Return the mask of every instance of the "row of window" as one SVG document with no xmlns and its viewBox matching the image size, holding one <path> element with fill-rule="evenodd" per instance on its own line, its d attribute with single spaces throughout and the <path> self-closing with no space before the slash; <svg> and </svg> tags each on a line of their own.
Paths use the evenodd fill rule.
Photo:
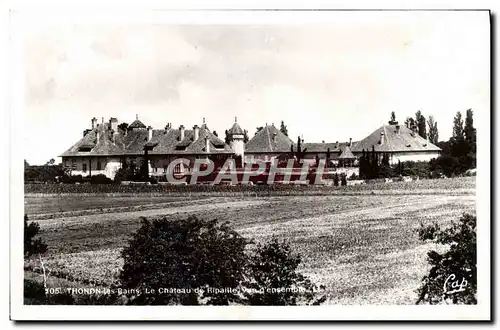
<svg viewBox="0 0 500 330">
<path fill-rule="evenodd" d="M 65 165 L 66 168 L 70 168 L 73 170 L 77 170 L 76 159 L 72 159 L 71 162 L 71 166 L 68 160 L 66 160 Z M 86 173 L 88 164 L 84 162 L 82 165 L 82 169 L 83 173 Z M 100 171 L 102 168 L 101 162 L 99 161 L 98 160 L 96 170 Z"/>
</svg>

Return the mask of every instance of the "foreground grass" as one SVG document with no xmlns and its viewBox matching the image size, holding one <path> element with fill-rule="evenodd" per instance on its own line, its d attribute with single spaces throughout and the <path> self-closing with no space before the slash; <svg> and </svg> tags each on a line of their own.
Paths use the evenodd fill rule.
<svg viewBox="0 0 500 330">
<path fill-rule="evenodd" d="M 245 237 L 264 242 L 274 236 L 287 240 L 303 258 L 302 271 L 319 283 L 326 285 L 330 304 L 413 304 L 416 299 L 415 291 L 427 269 L 426 252 L 433 246 L 419 241 L 416 230 L 422 221 L 426 223 L 435 220 L 445 225 L 465 212 L 475 213 L 475 196 L 471 194 L 466 195 L 449 189 L 446 194 L 412 195 L 308 196 L 201 200 L 193 204 L 165 209 L 148 209 L 139 211 L 69 217 L 40 221 L 42 239 L 49 245 L 49 252 L 46 257 L 48 267 L 58 270 L 61 277 L 101 285 L 108 285 L 115 281 L 122 263 L 119 254 L 130 236 L 140 225 L 139 216 L 157 217 L 165 214 L 172 218 L 185 218 L 191 213 L 209 219 L 228 220 Z M 29 269 L 36 271 L 36 262 L 26 264 Z"/>
</svg>

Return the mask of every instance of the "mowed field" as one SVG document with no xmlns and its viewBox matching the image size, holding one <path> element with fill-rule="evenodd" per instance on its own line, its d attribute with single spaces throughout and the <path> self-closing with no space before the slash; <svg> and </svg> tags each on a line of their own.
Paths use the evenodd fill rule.
<svg viewBox="0 0 500 330">
<path fill-rule="evenodd" d="M 288 241 L 303 260 L 300 271 L 309 276 L 317 283 L 326 285 L 327 304 L 412 304 L 417 300 L 416 290 L 427 270 L 426 252 L 439 247 L 419 241 L 417 230 L 422 222 L 429 225 L 433 220 L 444 225 L 459 218 L 463 212 L 476 213 L 475 177 L 465 178 L 430 180 L 427 189 L 422 189 L 422 182 L 418 183 L 418 193 L 409 189 L 398 189 L 398 183 L 393 183 L 394 195 L 384 189 L 383 194 L 370 189 L 354 195 L 338 193 L 322 196 L 232 197 L 199 197 L 83 196 L 25 195 L 25 210 L 30 218 L 37 218 L 41 228 L 41 236 L 49 248 L 45 261 L 53 276 L 84 285 L 107 286 L 115 281 L 122 265 L 120 253 L 130 237 L 140 226 L 140 216 L 152 218 L 165 216 L 174 219 L 181 219 L 193 214 L 206 219 L 228 220 L 242 235 L 264 243 L 274 236 Z M 39 265 L 36 260 L 25 262 L 26 276 L 36 279 Z"/>
</svg>

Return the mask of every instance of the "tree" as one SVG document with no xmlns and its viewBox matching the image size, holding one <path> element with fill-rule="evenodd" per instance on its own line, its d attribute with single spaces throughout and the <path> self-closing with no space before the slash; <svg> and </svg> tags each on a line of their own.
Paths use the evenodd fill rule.
<svg viewBox="0 0 500 330">
<path fill-rule="evenodd" d="M 468 109 L 466 112 L 466 116 L 464 130 L 464 135 L 465 141 L 467 145 L 468 154 L 476 154 L 476 130 L 473 125 L 473 113 L 472 109 Z"/>
<path fill-rule="evenodd" d="M 300 136 L 298 136 L 297 141 L 297 149 L 295 152 L 293 149 L 293 143 L 291 146 L 291 156 L 296 158 L 297 161 L 299 161 L 302 159 L 304 159 L 307 148 L 306 148 L 303 150 L 302 151 L 301 142 L 302 144 Z"/>
<path fill-rule="evenodd" d="M 290 245 L 284 242 L 280 242 L 277 238 L 273 238 L 270 242 L 264 245 L 258 243 L 255 253 L 250 259 L 248 270 L 248 280 L 244 283 L 245 289 L 244 291 L 245 303 L 251 305 L 319 305 L 327 299 L 325 295 L 316 298 L 318 290 L 324 290 L 324 286 L 319 287 L 312 283 L 310 279 L 296 271 L 302 262 L 300 256 L 292 253 Z"/>
<path fill-rule="evenodd" d="M 225 144 L 228 144 L 229 145 L 231 141 L 231 137 L 228 130 L 225 130 Z"/>
<path fill-rule="evenodd" d="M 416 118 L 415 122 L 417 129 L 418 134 L 422 137 L 422 138 L 427 139 L 426 120 L 424 116 L 422 115 L 420 110 L 416 112 L 415 118 Z"/>
<path fill-rule="evenodd" d="M 372 145 L 372 149 L 370 163 L 369 161 L 370 166 L 369 175 L 370 178 L 377 178 L 379 175 L 379 161 L 377 153 L 376 153 L 374 145 Z"/>
<path fill-rule="evenodd" d="M 244 141 L 242 141 L 246 144 L 249 140 L 248 132 L 245 128 L 244 133 Z"/>
<path fill-rule="evenodd" d="M 391 125 L 395 125 L 397 123 L 395 113 L 393 110 L 391 113 L 391 115 L 389 123 Z"/>
<path fill-rule="evenodd" d="M 119 127 L 117 128 L 123 131 L 126 131 L 127 130 L 129 125 L 127 124 L 129 123 L 122 122 L 124 123 L 120 123 L 117 127 Z"/>
<path fill-rule="evenodd" d="M 432 250 L 428 252 L 428 261 L 431 266 L 429 273 L 422 278 L 422 283 L 419 289 L 419 297 L 416 304 L 425 301 L 430 304 L 436 304 L 444 302 L 451 302 L 454 304 L 476 304 L 477 280 L 476 232 L 476 217 L 470 214 L 463 214 L 458 222 L 453 222 L 450 228 L 442 229 L 437 223 L 427 226 L 421 225 L 419 232 L 419 236 L 422 241 L 429 241 L 447 246 L 446 252 L 440 253 Z M 460 287 L 460 291 L 455 291 L 458 287 Z"/>
<path fill-rule="evenodd" d="M 427 121 L 428 129 L 428 138 L 430 142 L 436 145 L 437 145 L 439 137 L 438 129 L 437 127 L 437 123 L 434 118 L 433 116 L 429 116 Z"/>
<path fill-rule="evenodd" d="M 453 132 L 451 140 L 452 150 L 452 156 L 457 157 L 461 157 L 467 154 L 467 147 L 464 136 L 464 130 L 462 116 L 460 112 L 457 112 L 453 122 Z"/>
<path fill-rule="evenodd" d="M 54 158 L 52 158 L 45 164 L 48 165 L 54 165 L 55 161 Z"/>
<path fill-rule="evenodd" d="M 41 238 L 34 239 L 39 233 L 40 227 L 38 223 L 34 222 L 28 223 L 28 215 L 24 215 L 24 256 L 29 257 L 35 254 L 44 254 L 47 250 L 47 245 L 42 242 Z"/>
<path fill-rule="evenodd" d="M 175 304 L 192 305 L 206 304 L 223 305 L 239 301 L 238 295 L 230 292 L 224 293 L 214 293 L 204 288 L 237 288 L 244 279 L 244 266 L 246 262 L 244 251 L 247 241 L 239 234 L 229 227 L 227 223 L 220 223 L 216 220 L 211 221 L 201 220 L 194 215 L 184 220 L 171 220 L 164 218 L 150 222 L 146 218 L 142 218 L 142 226 L 134 235 L 128 246 L 123 251 L 124 265 L 120 275 L 121 286 L 125 288 L 143 290 L 155 288 L 156 294 L 129 294 L 130 304 L 161 305 Z M 159 288 L 178 288 L 191 289 L 185 293 L 173 292 L 160 293 Z"/>
<path fill-rule="evenodd" d="M 288 136 L 288 132 L 287 127 L 284 123 L 284 121 L 281 121 L 280 131 L 285 135 Z"/>
<path fill-rule="evenodd" d="M 347 175 L 344 173 L 342 173 L 341 176 L 341 186 L 347 186 Z"/>
<path fill-rule="evenodd" d="M 214 135 L 217 137 L 218 137 L 218 135 L 216 131 L 214 129 L 213 134 Z"/>
</svg>

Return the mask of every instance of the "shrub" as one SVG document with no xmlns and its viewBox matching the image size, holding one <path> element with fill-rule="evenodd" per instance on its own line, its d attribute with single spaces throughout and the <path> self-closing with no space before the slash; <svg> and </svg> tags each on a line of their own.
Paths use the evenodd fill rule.
<svg viewBox="0 0 500 330">
<path fill-rule="evenodd" d="M 32 221 L 28 226 L 28 217 L 26 214 L 24 217 L 24 256 L 27 257 L 31 256 L 31 255 L 40 253 L 42 254 L 47 251 L 47 245 L 43 243 L 40 238 L 35 239 L 34 237 L 39 233 L 40 228 L 38 223 Z"/>
<path fill-rule="evenodd" d="M 43 284 L 33 280 L 24 279 L 24 289 L 23 287 L 24 304 L 31 305 L 74 305 L 74 300 L 71 294 L 63 292 L 59 294 L 47 295 L 45 293 L 45 289 Z"/>
<path fill-rule="evenodd" d="M 450 228 L 442 229 L 435 223 L 429 226 L 420 225 L 419 236 L 422 241 L 431 241 L 448 246 L 450 247 L 446 252 L 440 253 L 433 251 L 428 251 L 428 262 L 432 266 L 428 274 L 423 277 L 421 286 L 419 289 L 419 297 L 417 304 L 423 301 L 433 304 L 451 301 L 455 304 L 476 304 L 477 281 L 476 262 L 476 217 L 469 214 L 464 214 L 457 222 L 453 222 Z M 456 281 L 460 284 L 465 284 L 463 291 L 455 292 L 450 292 L 451 287 L 451 283 Z"/>
<path fill-rule="evenodd" d="M 163 305 L 173 304 L 194 305 L 204 304 L 225 305 L 239 300 L 238 296 L 230 292 L 223 294 L 214 293 L 203 289 L 207 287 L 216 288 L 237 288 L 243 279 L 246 258 L 244 251 L 247 241 L 235 231 L 228 227 L 227 223 L 219 224 L 216 220 L 210 221 L 199 220 L 194 215 L 185 220 L 179 220 L 171 221 L 165 218 L 150 222 L 146 218 L 142 218 L 142 226 L 134 235 L 128 247 L 123 250 L 124 265 L 120 277 L 122 287 L 139 290 L 144 293 L 146 289 L 154 289 L 157 294 L 134 294 L 128 295 L 130 304 Z M 186 293 L 163 293 L 158 290 L 162 288 L 186 289 Z M 203 290 L 201 295 L 198 290 Z"/>
<path fill-rule="evenodd" d="M 113 183 L 113 180 L 107 177 L 106 175 L 102 174 L 97 174 L 99 175 L 94 175 L 90 177 L 90 183 L 93 184 L 109 184 Z"/>
<path fill-rule="evenodd" d="M 244 295 L 246 299 L 245 303 L 252 305 L 290 305 L 307 304 L 318 305 L 326 300 L 326 295 L 316 299 L 317 291 L 325 286 L 318 287 L 311 282 L 308 278 L 296 271 L 301 262 L 300 256 L 293 254 L 289 245 L 274 238 L 270 243 L 264 245 L 259 244 L 254 255 L 250 259 L 248 270 L 249 280 L 245 282 L 245 286 Z"/>
<path fill-rule="evenodd" d="M 341 176 L 341 186 L 347 186 L 347 175 L 344 173 L 342 173 Z"/>
<path fill-rule="evenodd" d="M 191 216 L 184 220 L 170 220 L 166 218 L 150 221 L 142 217 L 142 227 L 135 233 L 128 246 L 123 251 L 124 265 L 119 277 L 120 287 L 131 290 L 127 293 L 128 304 L 139 305 L 168 305 L 172 304 L 193 305 L 214 305 L 243 304 L 273 305 L 318 304 L 324 301 L 324 297 L 315 300 L 318 288 L 308 279 L 296 271 L 301 261 L 300 256 L 292 255 L 290 247 L 275 240 L 265 245 L 258 245 L 254 253 L 246 251 L 246 246 L 250 243 L 225 223 L 220 223 L 216 220 L 208 221 Z M 266 289 L 271 287 L 280 288 L 297 289 L 297 292 L 270 292 L 262 294 L 254 289 Z M 173 290 L 160 291 L 169 288 Z"/>
<path fill-rule="evenodd" d="M 337 173 L 335 173 L 333 180 L 334 186 L 339 186 L 339 177 Z"/>
</svg>

